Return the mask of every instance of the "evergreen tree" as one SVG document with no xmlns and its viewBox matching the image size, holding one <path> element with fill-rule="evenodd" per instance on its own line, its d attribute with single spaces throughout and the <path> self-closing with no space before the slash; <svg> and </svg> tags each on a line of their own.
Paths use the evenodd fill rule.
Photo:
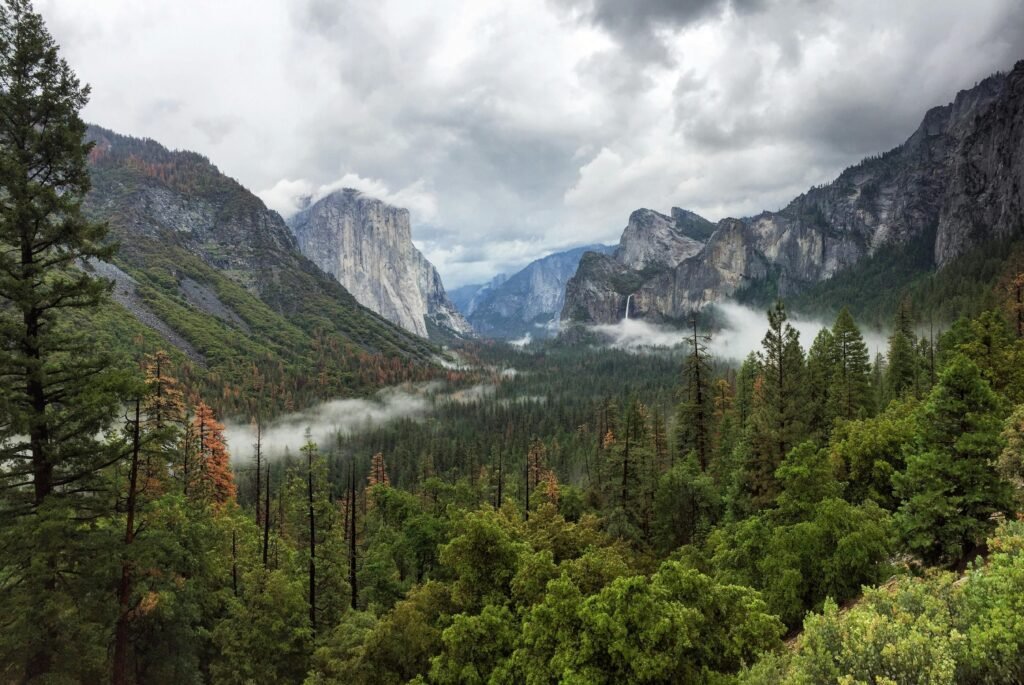
<svg viewBox="0 0 1024 685">
<path fill-rule="evenodd" d="M 884 410 L 888 403 L 888 394 L 886 385 L 887 373 L 887 366 L 885 356 L 879 352 L 875 356 L 871 369 L 871 393 L 875 405 L 880 410 Z"/>
<path fill-rule="evenodd" d="M 713 407 L 712 378 L 709 359 L 706 347 L 709 337 L 698 335 L 696 317 L 691 317 L 692 334 L 689 338 L 690 352 L 684 363 L 683 377 L 684 397 L 678 408 L 677 417 L 677 445 L 679 455 L 684 458 L 691 452 L 695 453 L 702 472 L 707 470 L 711 438 L 711 423 L 714 411 Z"/>
<path fill-rule="evenodd" d="M 805 362 L 797 331 L 789 324 L 783 303 L 779 301 L 768 313 L 769 329 L 762 342 L 762 351 L 758 353 L 761 373 L 755 386 L 750 443 L 751 452 L 747 472 L 747 487 L 755 507 L 771 505 L 779 491 L 774 473 L 790 449 L 805 438 L 806 397 Z"/>
<path fill-rule="evenodd" d="M 959 561 L 974 551 L 993 527 L 992 515 L 1009 510 L 1011 499 L 1009 485 L 999 477 L 994 465 L 1003 447 L 1001 439 L 1000 400 L 983 379 L 977 365 L 959 354 L 945 368 L 923 407 L 920 419 L 921 451 L 907 458 L 906 471 L 893 477 L 902 502 L 898 514 L 898 523 L 907 545 L 930 563 Z"/>
<path fill-rule="evenodd" d="M 871 371 L 870 354 L 861 334 L 848 310 L 843 308 L 834 324 L 832 335 L 834 349 L 835 365 L 829 388 L 830 415 L 834 417 L 849 420 L 869 415 L 873 404 L 871 394 Z"/>
<path fill-rule="evenodd" d="M 302 449 L 307 461 L 307 502 L 309 533 L 308 540 L 309 549 L 308 562 L 308 587 L 309 621 L 314 639 L 317 631 L 316 574 L 316 542 L 317 536 L 314 491 L 314 460 L 320 461 L 316 444 L 312 442 L 307 428 L 306 442 Z"/>
<path fill-rule="evenodd" d="M 192 424 L 193 434 L 195 435 L 202 494 L 218 505 L 222 506 L 235 500 L 237 492 L 223 431 L 225 427 L 216 420 L 213 410 L 203 402 L 199 402 Z"/>
<path fill-rule="evenodd" d="M 371 467 L 367 482 L 369 487 L 380 485 L 386 486 L 390 485 L 390 479 L 388 475 L 384 459 L 383 453 L 378 452 L 371 458 Z"/>
<path fill-rule="evenodd" d="M 1002 435 L 1005 445 L 998 458 L 996 466 L 999 473 L 1012 487 L 1019 512 L 1024 502 L 1024 405 L 1017 405 L 1004 424 Z"/>
<path fill-rule="evenodd" d="M 761 373 L 760 366 L 756 353 L 752 352 L 743 361 L 737 374 L 735 406 L 739 428 L 744 430 L 753 411 L 754 393 L 754 386 Z"/>
<path fill-rule="evenodd" d="M 144 485 L 152 495 L 165 491 L 173 454 L 176 449 L 185 417 L 183 394 L 178 381 L 174 376 L 170 358 L 164 351 L 158 351 L 146 357 L 143 366 L 146 388 L 142 405 L 142 430 L 149 436 L 142 448 L 144 457 L 141 467 Z"/>
<path fill-rule="evenodd" d="M 7 0 L 0 8 L 0 196 L 0 364 L 0 502 L 4 556 L 1 600 L 8 618 L 0 644 L 0 663 L 21 665 L 5 677 L 29 682 L 48 674 L 89 674 L 84 652 L 97 638 L 77 632 L 89 621 L 82 614 L 94 589 L 86 589 L 83 565 L 96 558 L 90 540 L 98 529 L 81 523 L 109 510 L 108 486 L 99 478 L 100 470 L 123 456 L 98 439 L 118 411 L 116 375 L 109 370 L 109 360 L 69 322 L 73 312 L 97 305 L 106 298 L 110 284 L 80 265 L 92 259 L 108 259 L 114 248 L 105 244 L 106 226 L 85 220 L 80 206 L 90 186 L 86 160 L 90 149 L 79 113 L 90 93 L 59 54 L 57 45 L 27 0 Z"/>
<path fill-rule="evenodd" d="M 836 415 L 836 409 L 832 400 L 833 381 L 838 368 L 837 347 L 833 332 L 826 328 L 822 328 L 815 338 L 807 353 L 807 393 L 808 397 L 807 416 L 807 426 L 809 434 L 827 436 Z"/>
<path fill-rule="evenodd" d="M 897 311 L 894 322 L 893 331 L 889 338 L 889 345 L 887 357 L 886 390 L 888 399 L 899 398 L 904 392 L 913 391 L 919 363 L 915 346 L 916 337 L 909 302 L 904 301 Z"/>
</svg>

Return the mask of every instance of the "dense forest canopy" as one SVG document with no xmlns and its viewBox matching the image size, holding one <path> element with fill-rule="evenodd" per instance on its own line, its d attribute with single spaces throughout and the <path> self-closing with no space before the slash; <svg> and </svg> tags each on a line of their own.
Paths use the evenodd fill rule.
<svg viewBox="0 0 1024 685">
<path fill-rule="evenodd" d="M 556 341 L 519 349 L 489 342 L 460 349 L 465 368 L 420 370 L 329 348 L 307 368 L 362 362 L 377 382 L 435 383 L 428 411 L 315 440 L 312 434 L 282 455 L 267 444 L 276 416 L 327 396 L 288 384 L 283 368 L 232 360 L 230 384 L 155 346 L 96 345 L 97 323 L 118 330 L 107 281 L 82 263 L 116 258 L 105 225 L 82 212 L 91 152 L 79 114 L 88 96 L 26 0 L 8 0 L 0 9 L 0 551 L 0 676 L 7 683 L 224 683 L 1018 683 L 1024 680 L 1024 624 L 1024 333 L 1018 277 L 985 290 L 992 308 L 957 321 L 937 337 L 923 337 L 919 290 L 895 305 L 885 354 L 871 354 L 855 317 L 845 308 L 812 340 L 802 339 L 781 300 L 767 309 L 760 348 L 738 364 L 713 357 L 711 340 L 696 327 L 679 348 L 641 353 Z M 252 446 L 230 444 L 224 419 L 251 421 Z"/>
</svg>

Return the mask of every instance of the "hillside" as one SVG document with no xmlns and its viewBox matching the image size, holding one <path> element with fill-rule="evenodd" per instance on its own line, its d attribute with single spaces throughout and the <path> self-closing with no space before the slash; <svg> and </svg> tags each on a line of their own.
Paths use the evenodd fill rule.
<svg viewBox="0 0 1024 685">
<path fill-rule="evenodd" d="M 286 224 L 256 197 L 197 153 L 170 151 L 154 141 L 127 137 L 93 126 L 87 135 L 96 143 L 89 158 L 93 187 L 84 207 L 91 218 L 109 222 L 112 237 L 121 245 L 114 265 L 97 266 L 116 281 L 115 300 L 145 326 L 151 345 L 171 346 L 192 362 L 198 376 L 218 379 L 229 387 L 220 394 L 230 409 L 236 390 L 270 382 L 275 404 L 294 407 L 326 396 L 349 394 L 410 375 L 409 363 L 426 363 L 435 352 L 429 344 L 358 304 L 350 293 L 301 254 Z"/>
</svg>

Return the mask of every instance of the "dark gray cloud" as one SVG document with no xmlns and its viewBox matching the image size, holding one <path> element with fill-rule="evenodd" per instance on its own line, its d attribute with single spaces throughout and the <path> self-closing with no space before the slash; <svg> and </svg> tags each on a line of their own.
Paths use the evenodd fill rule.
<svg viewBox="0 0 1024 685">
<path fill-rule="evenodd" d="M 571 10 L 580 18 L 603 28 L 633 55 L 645 59 L 667 62 L 671 59 L 664 40 L 665 35 L 691 24 L 719 16 L 727 10 L 733 10 L 741 15 L 762 9 L 765 0 L 551 0 L 558 6 Z"/>
<path fill-rule="evenodd" d="M 897 145 L 913 132 L 927 108 L 950 101 L 957 91 L 1024 56 L 1024 5 L 1018 0 L 858 0 L 517 0 L 435 0 L 429 4 L 407 0 L 221 0 L 217 3 L 115 0 L 96 3 L 37 0 L 37 4 L 79 75 L 94 87 L 87 118 L 126 133 L 152 137 L 172 147 L 198 150 L 284 212 L 299 198 L 348 184 L 412 211 L 414 239 L 437 264 L 448 285 L 485 280 L 560 247 L 616 240 L 633 208 L 685 206 L 714 219 L 777 208 L 811 185 L 826 182 L 851 162 Z"/>
</svg>

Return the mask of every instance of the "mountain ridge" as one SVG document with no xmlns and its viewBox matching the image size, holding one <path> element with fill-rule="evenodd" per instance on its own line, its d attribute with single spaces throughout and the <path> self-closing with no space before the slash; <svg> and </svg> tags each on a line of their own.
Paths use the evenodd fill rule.
<svg viewBox="0 0 1024 685">
<path fill-rule="evenodd" d="M 703 249 L 669 269 L 646 273 L 620 260 L 589 258 L 568 285 L 562 320 L 609 323 L 620 319 L 626 298 L 633 294 L 633 312 L 653 320 L 678 320 L 703 307 L 749 289 L 768 289 L 782 296 L 791 296 L 828 280 L 879 253 L 923 238 L 928 244 L 932 270 L 943 268 L 981 243 L 1018 235 L 1024 230 L 1021 190 L 1024 176 L 1024 61 L 1017 63 L 1011 71 L 990 76 L 969 89 L 961 90 L 950 103 L 929 109 L 912 135 L 900 146 L 852 165 L 830 183 L 809 189 L 779 210 L 740 219 L 726 218 L 718 222 Z"/>
</svg>

